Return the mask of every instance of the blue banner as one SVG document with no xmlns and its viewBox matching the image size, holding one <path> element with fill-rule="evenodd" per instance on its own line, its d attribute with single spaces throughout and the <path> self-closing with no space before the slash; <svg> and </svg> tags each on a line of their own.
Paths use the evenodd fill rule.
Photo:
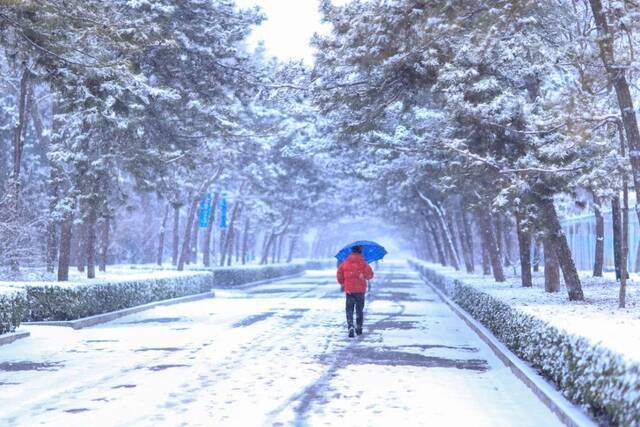
<svg viewBox="0 0 640 427">
<path fill-rule="evenodd" d="M 227 228 L 227 205 L 226 194 L 222 193 L 219 205 L 220 213 L 220 222 L 219 227 L 222 231 L 223 230 Z"/>
<path fill-rule="evenodd" d="M 208 224 L 211 214 L 211 194 L 207 193 L 200 201 L 199 210 L 199 228 L 207 228 Z"/>
</svg>

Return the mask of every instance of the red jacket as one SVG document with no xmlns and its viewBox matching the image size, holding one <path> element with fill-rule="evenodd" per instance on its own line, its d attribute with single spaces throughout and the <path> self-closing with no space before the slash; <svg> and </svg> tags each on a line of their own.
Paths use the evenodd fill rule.
<svg viewBox="0 0 640 427">
<path fill-rule="evenodd" d="M 364 259 L 361 254 L 355 253 L 351 253 L 345 261 L 340 264 L 337 271 L 337 280 L 342 286 L 345 293 L 364 293 L 367 289 L 367 282 L 365 281 L 372 279 L 374 275 L 372 269 Z"/>
</svg>

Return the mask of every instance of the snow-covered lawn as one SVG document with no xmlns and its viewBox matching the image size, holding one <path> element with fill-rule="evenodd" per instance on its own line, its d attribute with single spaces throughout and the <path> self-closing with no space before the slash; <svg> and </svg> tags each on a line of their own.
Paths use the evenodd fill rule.
<svg viewBox="0 0 640 427">
<path fill-rule="evenodd" d="M 144 426 L 279 425 L 413 425 L 548 426 L 561 425 L 553 414 L 503 365 L 483 342 L 405 266 L 385 267 L 373 284 L 366 308 L 365 335 L 355 339 L 346 338 L 343 297 L 330 270 L 241 290 L 218 291 L 216 298 L 154 309 L 93 328 L 76 331 L 65 328 L 29 326 L 33 336 L 2 348 L 0 361 L 0 425 L 140 425 Z"/>
<path fill-rule="evenodd" d="M 458 279 L 491 295 L 526 313 L 539 317 L 556 327 L 578 336 L 586 338 L 596 344 L 601 345 L 636 361 L 640 361 L 640 277 L 634 273 L 628 282 L 626 308 L 618 309 L 618 297 L 619 285 L 615 280 L 614 273 L 606 273 L 604 278 L 594 278 L 587 272 L 580 272 L 585 298 L 584 302 L 569 302 L 564 285 L 558 293 L 548 293 L 544 291 L 544 280 L 543 273 L 534 273 L 534 286 L 530 288 L 523 288 L 519 278 L 512 275 L 508 277 L 506 283 L 498 283 L 488 276 L 459 272 L 450 267 L 445 267 L 435 264 L 430 264 L 430 268 L 448 277 Z"/>
</svg>

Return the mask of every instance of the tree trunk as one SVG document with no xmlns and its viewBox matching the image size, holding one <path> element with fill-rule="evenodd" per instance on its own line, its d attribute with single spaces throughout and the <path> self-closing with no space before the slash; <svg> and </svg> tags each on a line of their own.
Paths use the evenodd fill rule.
<svg viewBox="0 0 640 427">
<path fill-rule="evenodd" d="M 189 206 L 186 221 L 185 227 L 182 247 L 177 269 L 180 271 L 184 271 L 184 266 L 189 256 L 190 247 L 190 243 L 195 214 L 199 201 L 197 197 L 193 197 Z"/>
<path fill-rule="evenodd" d="M 619 196 L 612 197 L 611 205 L 612 225 L 613 247 L 614 263 L 616 280 L 620 280 L 621 274 L 621 222 L 620 201 Z"/>
<path fill-rule="evenodd" d="M 212 203 L 212 207 L 206 230 L 205 230 L 202 247 L 203 261 L 204 266 L 210 267 L 211 261 L 211 252 L 212 244 L 211 246 L 212 231 L 214 227 L 215 221 L 215 215 L 216 209 L 218 202 L 219 193 L 215 193 Z"/>
<path fill-rule="evenodd" d="M 482 259 L 482 265 L 483 275 L 490 275 L 491 273 L 491 267 L 489 254 L 484 244 L 481 245 Z"/>
<path fill-rule="evenodd" d="M 86 224 L 86 251 L 87 273 L 87 278 L 91 279 L 95 278 L 96 250 L 96 234 L 97 210 L 96 201 L 92 200 L 87 203 L 88 208 L 88 212 Z"/>
<path fill-rule="evenodd" d="M 473 273 L 474 269 L 473 262 L 473 254 L 469 249 L 467 244 L 467 240 L 466 231 L 464 225 L 464 221 L 462 211 L 457 215 L 453 214 L 456 217 L 457 221 L 458 234 L 460 246 L 463 257 L 466 273 Z"/>
<path fill-rule="evenodd" d="M 276 264 L 277 263 L 281 263 L 282 250 L 284 245 L 285 238 L 285 234 L 283 232 L 280 237 L 278 241 L 277 254 Z"/>
<path fill-rule="evenodd" d="M 52 273 L 54 272 L 54 265 L 57 258 L 58 240 L 58 228 L 59 222 L 55 219 L 55 214 L 59 199 L 58 169 L 52 165 L 50 172 L 48 187 L 49 196 L 48 213 L 46 235 L 46 242 L 47 247 L 46 252 L 46 271 Z"/>
<path fill-rule="evenodd" d="M 480 222 L 480 229 L 483 240 L 483 246 L 488 253 L 488 255 L 492 269 L 494 279 L 498 282 L 503 282 L 506 280 L 502 266 L 501 258 L 494 233 L 494 228 L 492 222 L 491 214 L 487 211 L 483 209 L 478 209 L 478 213 L 477 216 Z"/>
<path fill-rule="evenodd" d="M 546 236 L 543 241 L 544 261 L 545 291 L 551 293 L 560 291 L 560 274 L 558 260 L 552 239 Z"/>
<path fill-rule="evenodd" d="M 68 213 L 61 223 L 60 240 L 60 247 L 58 261 L 58 281 L 69 281 L 69 273 L 71 248 L 73 217 L 72 213 Z"/>
<path fill-rule="evenodd" d="M 191 248 L 190 255 L 187 260 L 196 264 L 198 263 L 198 243 L 200 231 L 199 224 L 198 212 L 196 208 L 196 214 L 195 214 L 193 230 L 192 243 Z"/>
<path fill-rule="evenodd" d="M 626 282 L 628 278 L 627 265 L 629 224 L 628 203 L 628 185 L 625 177 L 623 180 L 623 193 L 622 216 L 621 243 L 621 254 L 620 258 L 621 270 L 621 276 L 619 294 L 619 308 L 626 308 Z"/>
<path fill-rule="evenodd" d="M 235 260 L 236 264 L 240 262 L 240 257 L 241 247 L 240 240 L 241 236 L 240 232 L 237 232 L 235 238 L 234 247 L 235 245 Z"/>
<path fill-rule="evenodd" d="M 539 272 L 540 261 L 541 259 L 540 255 L 541 251 L 540 246 L 540 241 L 536 238 L 537 239 L 534 239 L 533 251 L 534 249 L 533 260 L 533 272 Z"/>
<path fill-rule="evenodd" d="M 562 229 L 552 198 L 539 198 L 539 205 L 542 211 L 546 225 L 549 231 L 549 236 L 553 242 L 553 246 L 557 255 L 570 301 L 584 300 L 584 297 L 578 273 L 569 248 L 566 237 Z"/>
<path fill-rule="evenodd" d="M 595 252 L 593 272 L 593 277 L 602 277 L 603 273 L 604 255 L 604 218 L 602 212 L 601 201 L 594 196 L 595 231 Z"/>
<path fill-rule="evenodd" d="M 79 233 L 77 241 L 75 258 L 76 260 L 76 265 L 78 272 L 85 273 L 86 257 L 86 248 L 87 230 L 86 223 L 87 219 L 83 218 L 81 223 L 78 225 L 78 229 Z"/>
<path fill-rule="evenodd" d="M 438 218 L 438 222 L 440 227 L 445 245 L 446 250 L 450 260 L 452 266 L 457 270 L 459 270 L 459 261 L 457 253 L 454 244 L 453 238 L 447 225 L 442 208 L 436 205 L 436 214 Z"/>
<path fill-rule="evenodd" d="M 475 255 L 473 240 L 472 225 L 468 213 L 464 207 L 462 209 L 462 221 L 464 232 L 466 237 L 465 241 L 467 250 L 470 255 L 469 259 L 471 263 L 471 272 L 475 271 L 475 264 L 474 253 Z"/>
<path fill-rule="evenodd" d="M 273 243 L 273 238 L 274 240 L 275 236 L 274 232 L 271 232 L 268 237 L 267 239 L 266 237 L 265 243 L 263 246 L 262 256 L 261 259 L 260 264 L 263 265 L 268 263 L 268 258 L 270 251 L 270 249 Z M 320 252 L 320 242 L 318 245 L 318 255 Z"/>
<path fill-rule="evenodd" d="M 533 285 L 532 281 L 531 260 L 531 240 L 532 240 L 530 231 L 525 229 L 525 225 L 523 223 L 524 219 L 524 215 L 518 211 L 516 213 L 516 221 L 517 233 L 519 248 L 519 254 L 521 270 L 521 282 L 523 287 L 532 287 Z"/>
<path fill-rule="evenodd" d="M 21 165 L 25 141 L 24 134 L 27 126 L 28 100 L 30 88 L 30 72 L 24 64 L 20 84 L 20 90 L 18 98 L 18 121 L 13 133 L 13 169 L 9 181 L 9 187 L 6 193 L 8 201 L 7 203 L 8 213 L 6 222 L 10 224 L 9 228 L 17 228 L 12 237 L 13 242 L 18 240 L 17 227 L 20 220 L 20 201 L 22 188 L 21 175 Z M 17 251 L 13 251 L 9 256 L 9 263 L 12 271 L 19 271 L 19 255 Z"/>
<path fill-rule="evenodd" d="M 247 261 L 248 255 L 247 253 L 248 249 L 249 234 L 250 224 L 250 220 L 248 216 L 245 220 L 244 230 L 243 232 L 242 253 L 242 259 L 241 261 L 242 265 L 245 265 Z"/>
<path fill-rule="evenodd" d="M 505 266 L 504 259 L 505 254 L 504 245 L 504 233 L 502 217 L 501 213 L 497 213 L 492 216 L 495 229 L 495 238 L 500 256 L 500 262 Z"/>
<path fill-rule="evenodd" d="M 438 228 L 429 220 L 425 219 L 425 224 L 426 222 L 427 227 L 431 232 L 431 236 L 432 236 L 435 244 L 438 258 L 438 262 L 445 267 L 447 264 L 444 251 L 439 237 Z"/>
<path fill-rule="evenodd" d="M 225 253 L 227 266 L 231 266 L 232 265 L 233 255 L 233 251 L 236 238 L 236 233 L 235 228 L 231 227 L 230 226 L 227 236 L 227 243 Z"/>
<path fill-rule="evenodd" d="M 601 59 L 606 70 L 608 79 L 615 90 L 628 146 L 630 163 L 632 168 L 633 184 L 636 194 L 636 213 L 640 222 L 640 130 L 638 126 L 637 117 L 629 84 L 625 73 L 628 68 L 616 63 L 614 47 L 614 37 L 602 4 L 602 0 L 589 0 L 598 34 L 597 38 Z"/>
<path fill-rule="evenodd" d="M 166 225 L 168 218 L 170 209 L 170 205 L 167 203 L 161 224 L 159 232 L 158 247 L 156 261 L 157 265 L 161 266 L 163 261 L 164 251 Z"/>
<path fill-rule="evenodd" d="M 173 217 L 172 246 L 172 265 L 176 266 L 178 264 L 179 248 L 179 225 L 180 209 L 180 205 L 174 204 L 173 205 L 174 214 Z"/>
<path fill-rule="evenodd" d="M 231 214 L 228 227 L 228 231 L 226 234 L 224 245 L 224 250 L 221 254 L 221 266 L 225 266 L 224 265 L 226 258 L 230 259 L 233 255 L 233 252 L 231 251 L 235 232 L 234 226 L 237 219 L 241 214 L 243 206 L 241 202 L 239 201 L 234 204 Z"/>
<path fill-rule="evenodd" d="M 506 216 L 502 216 L 503 220 L 503 227 L 504 249 L 504 265 L 508 267 L 514 264 L 513 263 L 511 257 L 513 252 L 512 247 L 513 239 L 512 228 L 512 224 L 510 220 Z M 516 234 L 517 236 L 517 229 Z M 529 251 L 530 254 L 530 248 Z"/>
<path fill-rule="evenodd" d="M 108 251 L 110 243 L 110 217 L 107 216 L 103 218 L 102 223 L 101 247 L 99 259 L 99 271 L 104 272 L 106 271 L 106 266 L 108 262 Z M 168 214 L 168 207 L 167 212 Z"/>
<path fill-rule="evenodd" d="M 300 229 L 298 228 L 291 237 L 289 250 L 286 263 L 290 263 L 292 262 L 295 249 L 297 241 L 299 237 Z"/>
</svg>

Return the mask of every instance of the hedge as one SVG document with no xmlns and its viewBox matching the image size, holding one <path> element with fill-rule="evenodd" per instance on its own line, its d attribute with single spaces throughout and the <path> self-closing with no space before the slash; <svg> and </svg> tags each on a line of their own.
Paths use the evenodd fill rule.
<svg viewBox="0 0 640 427">
<path fill-rule="evenodd" d="M 451 279 L 437 272 L 421 261 L 409 260 L 410 266 L 419 271 L 424 278 L 437 287 L 488 329 L 511 350 L 522 359 L 527 361 L 544 376 L 553 382 L 568 399 L 586 408 L 602 424 L 633 426 L 640 425 L 640 365 L 627 359 L 622 355 L 597 345 L 585 338 L 571 334 L 552 326 L 540 318 L 525 313 L 494 297 L 456 279 Z"/>
<path fill-rule="evenodd" d="M 21 320 L 27 310 L 27 299 L 26 294 L 23 290 L 9 289 L 0 289 L 0 334 L 14 332 L 16 328 L 20 325 Z"/>
<path fill-rule="evenodd" d="M 306 269 L 321 267 L 329 262 L 326 261 L 313 261 L 259 266 L 222 267 L 190 272 L 174 277 L 154 278 L 113 282 L 97 282 L 67 283 L 27 284 L 22 287 L 26 293 L 26 306 L 19 312 L 18 320 L 21 316 L 24 321 L 54 321 L 73 320 L 157 301 L 191 295 L 209 291 L 215 287 L 232 287 L 251 282 L 302 273 Z M 0 315 L 9 316 L 16 311 L 7 311 L 0 306 Z"/>
</svg>

